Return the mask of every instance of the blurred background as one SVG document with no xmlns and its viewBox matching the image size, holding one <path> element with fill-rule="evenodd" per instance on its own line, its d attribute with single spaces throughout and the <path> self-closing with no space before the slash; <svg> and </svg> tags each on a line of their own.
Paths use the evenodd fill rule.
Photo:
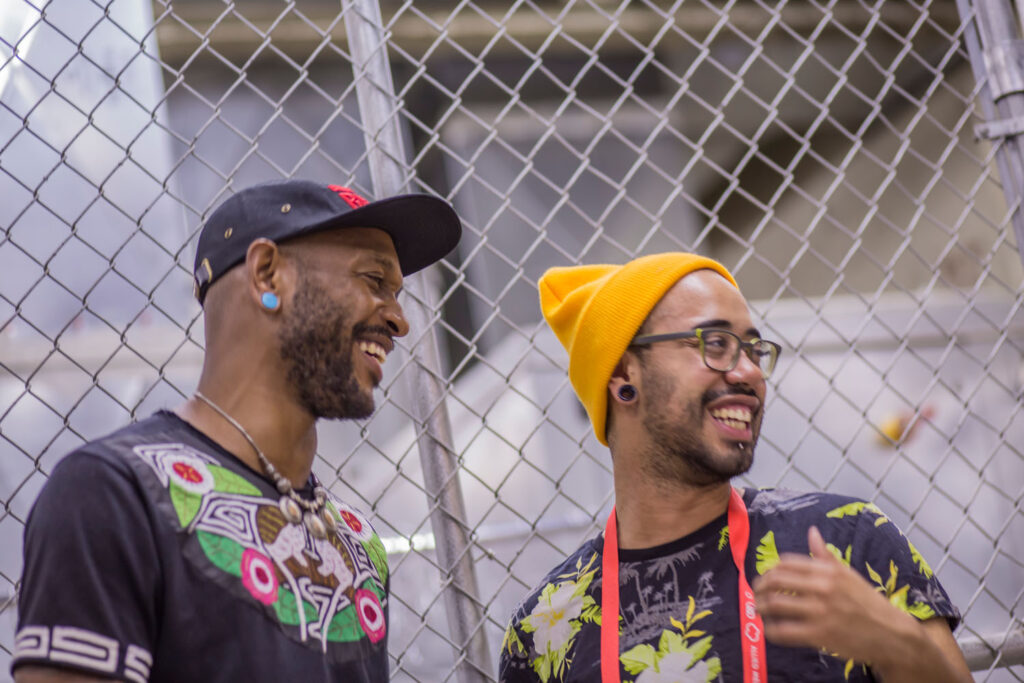
<svg viewBox="0 0 1024 683">
<path fill-rule="evenodd" d="M 0 681 L 10 674 L 25 518 L 54 463 L 83 442 L 183 400 L 196 386 L 202 357 L 203 325 L 190 277 L 197 233 L 210 210 L 241 187 L 296 176 L 345 185 L 373 198 L 400 188 L 436 194 L 453 202 L 466 228 L 458 251 L 413 282 L 403 302 L 422 322 L 389 358 L 375 416 L 363 422 L 322 423 L 316 471 L 337 495 L 370 514 L 393 565 L 390 643 L 393 681 L 492 681 L 505 622 L 519 599 L 558 561 L 599 530 L 612 503 L 610 465 L 568 383 L 566 354 L 540 319 L 535 282 L 548 266 L 616 261 L 663 250 L 694 250 L 722 261 L 735 275 L 765 336 L 784 345 L 748 485 L 828 490 L 872 499 L 898 523 L 931 564 L 965 617 L 959 632 L 978 681 L 1024 681 L 1024 463 L 1022 266 L 1014 231 L 1020 188 L 999 174 L 1012 145 L 991 135 L 993 89 L 978 47 L 977 4 L 962 0 L 511 0 L 352 0 L 0 0 Z"/>
</svg>

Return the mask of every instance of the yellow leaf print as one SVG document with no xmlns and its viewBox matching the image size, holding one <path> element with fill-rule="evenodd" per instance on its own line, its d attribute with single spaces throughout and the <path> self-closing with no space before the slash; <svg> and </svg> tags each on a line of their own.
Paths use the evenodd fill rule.
<svg viewBox="0 0 1024 683">
<path fill-rule="evenodd" d="M 896 585 L 898 570 L 893 560 L 890 560 L 890 566 L 889 564 L 890 575 L 885 585 L 886 590 L 889 594 L 896 590 Z"/>
<path fill-rule="evenodd" d="M 773 531 L 769 531 L 761 540 L 756 550 L 756 563 L 755 567 L 757 572 L 762 575 L 779 563 L 780 560 L 774 537 Z"/>
<path fill-rule="evenodd" d="M 625 669 L 631 674 L 635 675 L 644 670 L 655 666 L 657 661 L 657 652 L 650 644 L 640 644 L 620 655 L 620 661 Z"/>
<path fill-rule="evenodd" d="M 871 512 L 879 516 L 874 523 L 876 527 L 890 521 L 881 510 L 873 503 L 861 501 L 856 501 L 836 508 L 826 513 L 826 517 L 840 519 L 849 516 L 858 515 L 865 511 Z"/>
<path fill-rule="evenodd" d="M 845 551 L 841 551 L 838 547 L 830 543 L 826 544 L 826 546 L 829 551 L 839 560 L 847 566 L 850 566 L 851 560 L 852 546 L 848 545 Z"/>
<path fill-rule="evenodd" d="M 933 571 L 923 556 L 919 552 L 909 539 L 906 539 L 913 560 L 918 568 L 925 577 L 930 579 L 933 575 Z"/>
<path fill-rule="evenodd" d="M 509 625 L 506 629 L 503 639 L 502 645 L 502 649 L 508 651 L 510 655 L 526 655 L 526 650 L 518 634 L 513 626 Z"/>
<path fill-rule="evenodd" d="M 870 577 L 875 583 L 884 588 L 884 584 L 882 580 L 880 575 L 867 563 L 864 564 Z"/>
<path fill-rule="evenodd" d="M 908 597 L 910 585 L 906 584 L 897 589 L 898 569 L 893 561 L 890 561 L 890 576 L 883 582 L 881 576 L 871 568 L 869 564 L 866 564 L 867 571 L 872 579 L 878 586 L 877 590 L 885 595 L 892 605 L 920 620 L 924 620 L 935 616 L 935 612 L 931 606 L 924 602 L 908 603 Z"/>
</svg>

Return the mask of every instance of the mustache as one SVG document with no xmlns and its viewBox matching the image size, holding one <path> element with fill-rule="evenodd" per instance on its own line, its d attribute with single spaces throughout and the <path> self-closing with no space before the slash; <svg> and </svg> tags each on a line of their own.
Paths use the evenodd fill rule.
<svg viewBox="0 0 1024 683">
<path fill-rule="evenodd" d="M 372 325 L 365 323 L 356 323 L 352 329 L 352 339 L 365 335 L 377 335 L 385 337 L 393 342 L 394 333 L 391 329 L 385 326 Z"/>
<path fill-rule="evenodd" d="M 734 396 L 739 395 L 757 398 L 757 395 L 753 388 L 745 385 L 739 385 L 724 389 L 709 390 L 702 395 L 702 407 L 707 405 L 711 402 L 727 396 Z"/>
</svg>

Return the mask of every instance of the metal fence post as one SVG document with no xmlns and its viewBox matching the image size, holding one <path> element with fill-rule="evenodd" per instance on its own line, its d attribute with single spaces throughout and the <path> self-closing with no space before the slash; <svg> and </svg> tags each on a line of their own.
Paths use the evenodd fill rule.
<svg viewBox="0 0 1024 683">
<path fill-rule="evenodd" d="M 963 25 L 974 24 L 977 34 L 968 29 L 964 31 L 964 37 L 976 83 L 982 84 L 979 97 L 987 122 L 976 127 L 976 136 L 994 141 L 996 145 L 996 159 L 1015 234 L 1018 251 L 1024 262 L 1024 214 L 1021 204 L 1024 187 L 1024 101 L 1024 43 L 1021 39 L 1017 16 L 1009 0 L 958 0 L 957 5 Z"/>
<path fill-rule="evenodd" d="M 465 654 L 457 666 L 461 683 L 476 683 L 493 679 L 489 674 L 491 657 L 483 628 L 484 619 L 474 567 L 470 555 L 470 528 L 466 521 L 465 505 L 458 475 L 458 461 L 453 449 L 452 431 L 441 379 L 437 337 L 432 327 L 436 296 L 422 274 L 407 279 L 405 288 L 409 296 L 403 306 L 413 330 L 423 333 L 411 350 L 416 362 L 405 374 L 412 399 L 419 434 L 418 445 L 431 512 L 431 520 L 439 563 L 445 577 L 444 598 L 452 638 Z M 380 197 L 407 191 L 411 172 L 407 167 L 397 99 L 394 93 L 380 9 L 376 0 L 354 0 L 349 3 L 342 2 L 374 193 Z"/>
</svg>

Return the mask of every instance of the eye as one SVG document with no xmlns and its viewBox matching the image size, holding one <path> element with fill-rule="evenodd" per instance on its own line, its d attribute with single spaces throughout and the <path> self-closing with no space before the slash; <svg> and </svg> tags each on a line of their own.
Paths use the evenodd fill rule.
<svg viewBox="0 0 1024 683">
<path fill-rule="evenodd" d="M 363 275 L 373 283 L 375 288 L 379 289 L 383 287 L 385 283 L 385 279 L 382 275 L 373 273 L 368 273 Z"/>
<path fill-rule="evenodd" d="M 727 349 L 729 346 L 728 338 L 723 335 L 708 335 L 705 339 L 705 346 L 712 349 L 721 350 Z"/>
</svg>

